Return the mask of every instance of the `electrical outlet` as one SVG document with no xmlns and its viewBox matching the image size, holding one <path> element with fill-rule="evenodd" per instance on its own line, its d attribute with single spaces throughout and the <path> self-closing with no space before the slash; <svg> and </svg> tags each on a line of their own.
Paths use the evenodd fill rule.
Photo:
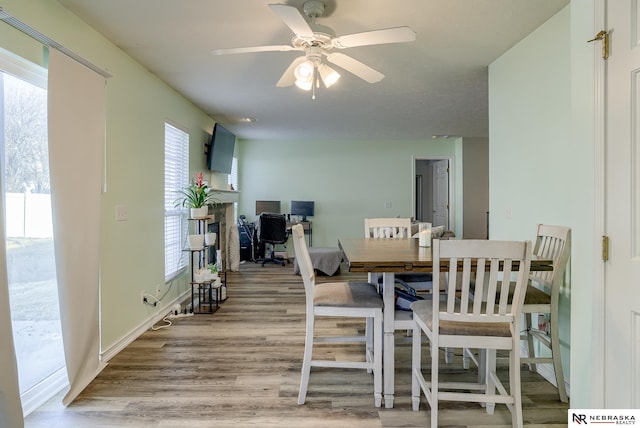
<svg viewBox="0 0 640 428">
<path fill-rule="evenodd" d="M 161 292 L 161 286 L 160 284 L 156 284 L 156 288 L 155 286 L 156 292 L 156 298 L 160 298 Z"/>
</svg>

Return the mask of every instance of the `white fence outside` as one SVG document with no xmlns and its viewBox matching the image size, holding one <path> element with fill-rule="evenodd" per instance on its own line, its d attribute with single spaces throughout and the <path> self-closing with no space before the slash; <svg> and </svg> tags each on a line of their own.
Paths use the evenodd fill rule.
<svg viewBox="0 0 640 428">
<path fill-rule="evenodd" d="M 7 237 L 48 238 L 54 237 L 53 236 L 51 205 L 51 194 L 25 193 L 6 193 L 6 229 Z"/>
</svg>

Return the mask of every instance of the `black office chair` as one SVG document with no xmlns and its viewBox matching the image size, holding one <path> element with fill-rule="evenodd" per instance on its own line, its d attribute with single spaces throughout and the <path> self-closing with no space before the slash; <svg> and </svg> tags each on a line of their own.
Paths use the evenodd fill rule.
<svg viewBox="0 0 640 428">
<path fill-rule="evenodd" d="M 275 245 L 287 243 L 288 235 L 286 225 L 286 218 L 284 214 L 266 213 L 261 213 L 259 219 L 256 231 L 259 243 L 264 244 L 271 244 L 271 253 L 270 257 L 257 258 L 256 263 L 261 262 L 263 267 L 267 263 L 275 263 L 284 266 L 288 261 L 283 258 L 275 256 Z"/>
</svg>

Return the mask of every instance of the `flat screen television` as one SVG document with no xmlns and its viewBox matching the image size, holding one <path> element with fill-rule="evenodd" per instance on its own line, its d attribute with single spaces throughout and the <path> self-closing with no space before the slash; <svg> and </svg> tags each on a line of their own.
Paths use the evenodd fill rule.
<svg viewBox="0 0 640 428">
<path fill-rule="evenodd" d="M 213 133 L 211 138 L 207 155 L 207 168 L 210 170 L 230 174 L 232 168 L 233 158 L 236 136 L 228 130 L 218 123 L 216 123 L 214 127 Z"/>
<path fill-rule="evenodd" d="M 280 201 L 256 201 L 256 215 L 259 215 L 264 212 L 269 213 L 273 213 L 280 214 Z"/>
<path fill-rule="evenodd" d="M 290 208 L 291 212 L 290 214 L 294 216 L 302 216 L 302 221 L 307 221 L 307 216 L 314 216 L 314 201 L 291 201 L 291 205 Z"/>
</svg>

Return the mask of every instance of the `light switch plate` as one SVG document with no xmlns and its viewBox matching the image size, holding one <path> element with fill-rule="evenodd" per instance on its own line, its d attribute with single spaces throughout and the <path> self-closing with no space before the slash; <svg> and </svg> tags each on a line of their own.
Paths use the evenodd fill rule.
<svg viewBox="0 0 640 428">
<path fill-rule="evenodd" d="M 115 212 L 116 221 L 124 221 L 128 220 L 128 206 L 126 205 L 116 205 Z"/>
</svg>

